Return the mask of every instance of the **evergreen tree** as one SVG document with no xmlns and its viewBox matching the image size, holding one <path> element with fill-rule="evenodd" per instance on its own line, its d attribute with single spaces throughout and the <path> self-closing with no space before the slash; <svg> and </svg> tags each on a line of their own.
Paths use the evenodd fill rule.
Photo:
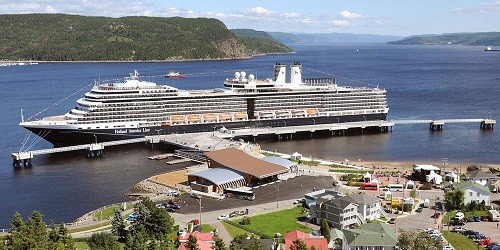
<svg viewBox="0 0 500 250">
<path fill-rule="evenodd" d="M 120 211 L 116 211 L 112 222 L 112 226 L 111 233 L 121 239 L 124 239 L 126 235 L 125 225 Z"/>
<path fill-rule="evenodd" d="M 190 234 L 190 235 L 187 242 L 183 244 L 185 244 L 186 250 L 200 250 L 199 246 L 197 242 L 197 238 L 192 234 Z"/>
<path fill-rule="evenodd" d="M 214 250 L 228 250 L 228 248 L 223 240 L 223 239 L 216 235 L 215 234 L 213 238 L 214 240 L 214 244 L 212 248 Z"/>
<path fill-rule="evenodd" d="M 136 225 L 132 231 L 128 234 L 127 239 L 125 245 L 125 250 L 148 250 L 148 238 L 143 226 L 141 225 Z"/>
<path fill-rule="evenodd" d="M 240 234 L 233 238 L 233 239 L 230 244 L 229 249 L 232 250 L 241 250 L 241 240 L 247 238 L 247 235 L 245 234 Z"/>
<path fill-rule="evenodd" d="M 121 248 L 119 244 L 116 240 L 111 234 L 103 232 L 98 232 L 100 233 L 95 233 L 89 238 L 86 241 L 89 246 L 91 250 L 121 250 Z"/>
<path fill-rule="evenodd" d="M 21 215 L 17 212 L 16 212 L 13 217 L 11 224 L 10 234 L 6 236 L 7 242 L 7 246 L 11 249 L 27 249 L 29 248 L 28 244 L 27 235 L 25 235 L 25 232 L 26 226 Z"/>
<path fill-rule="evenodd" d="M 150 199 L 146 197 L 141 200 L 141 202 L 137 203 L 134 210 L 138 213 L 138 217 L 136 219 L 132 224 L 130 228 L 132 231 L 136 227 L 140 225 L 144 231 L 145 235 L 143 236 L 149 239 L 161 240 L 167 237 L 168 234 L 173 230 L 172 228 L 174 221 L 172 217 L 164 210 L 156 207 L 156 205 Z"/>
<path fill-rule="evenodd" d="M 329 225 L 326 219 L 322 219 L 321 224 L 320 231 L 322 236 L 324 236 L 327 240 L 327 242 L 330 242 L 330 236 L 331 230 Z"/>
<path fill-rule="evenodd" d="M 308 249 L 305 243 L 303 243 L 305 242 L 299 239 L 297 239 L 293 241 L 291 247 L 290 245 L 290 250 L 308 250 Z"/>
<path fill-rule="evenodd" d="M 43 219 L 43 215 L 38 211 L 34 211 L 27 220 L 26 225 L 26 229 L 25 234 L 29 243 L 29 247 L 33 249 L 48 249 L 48 239 L 47 234 L 46 225 Z"/>
<path fill-rule="evenodd" d="M 418 232 L 420 233 L 409 231 L 401 230 L 398 239 L 397 245 L 398 249 L 405 250 L 420 250 L 439 249 L 443 249 L 443 242 L 434 240 L 425 232 Z"/>
<path fill-rule="evenodd" d="M 261 243 L 260 239 L 255 239 L 254 237 L 253 241 L 254 240 L 250 245 L 243 249 L 246 250 L 263 250 L 262 241 Z"/>
</svg>

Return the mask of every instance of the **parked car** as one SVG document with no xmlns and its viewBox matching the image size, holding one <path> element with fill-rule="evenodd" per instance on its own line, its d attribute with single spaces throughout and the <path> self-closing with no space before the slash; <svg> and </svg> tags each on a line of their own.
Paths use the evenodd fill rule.
<svg viewBox="0 0 500 250">
<path fill-rule="evenodd" d="M 444 247 L 443 245 L 443 250 L 453 250 L 453 248 L 449 245 L 445 245 Z"/>
<path fill-rule="evenodd" d="M 421 212 L 423 211 L 423 207 L 418 207 L 415 211 L 420 213 Z"/>
<path fill-rule="evenodd" d="M 166 195 L 169 196 L 179 196 L 180 194 L 180 192 L 176 190 L 167 190 Z"/>
<path fill-rule="evenodd" d="M 194 219 L 189 222 L 196 226 L 197 225 L 201 224 L 200 223 L 198 219 Z"/>
<path fill-rule="evenodd" d="M 441 214 L 440 212 L 435 212 L 432 216 L 431 214 L 431 218 L 439 218 Z"/>
<path fill-rule="evenodd" d="M 481 216 L 480 220 L 481 218 L 481 221 L 491 221 L 490 217 L 488 216 Z"/>
<path fill-rule="evenodd" d="M 454 220 L 450 220 L 449 225 L 454 226 L 464 226 L 465 224 L 466 223 L 462 220 L 458 220 L 452 219 Z"/>
<path fill-rule="evenodd" d="M 225 214 L 224 214 L 220 216 L 216 219 L 220 220 L 224 220 L 229 219 L 229 215 Z"/>
<path fill-rule="evenodd" d="M 485 246 L 486 245 L 491 245 L 492 243 L 491 239 L 489 238 L 484 238 L 486 239 L 482 239 L 478 241 L 478 244 L 481 245 Z"/>
<path fill-rule="evenodd" d="M 181 205 L 176 203 L 174 204 L 169 205 L 170 208 L 176 209 L 180 209 L 181 207 Z"/>
<path fill-rule="evenodd" d="M 170 213 L 174 213 L 175 211 L 176 210 L 170 207 L 166 207 L 165 210 L 166 212 Z"/>
<path fill-rule="evenodd" d="M 450 230 L 453 232 L 463 233 L 463 232 L 467 231 L 467 229 L 463 227 L 454 227 Z"/>
<path fill-rule="evenodd" d="M 165 208 L 164 204 L 156 204 L 156 207 L 161 209 L 165 209 Z"/>
<path fill-rule="evenodd" d="M 474 222 L 480 222 L 481 221 L 481 217 L 479 216 L 473 216 L 472 219 Z"/>
<path fill-rule="evenodd" d="M 191 197 L 197 199 L 201 199 L 201 195 L 200 195 L 196 193 L 191 193 Z"/>
<path fill-rule="evenodd" d="M 396 218 L 390 218 L 388 222 L 390 224 L 395 224 L 396 222 Z"/>
<path fill-rule="evenodd" d="M 229 216 L 230 218 L 235 217 L 240 215 L 239 211 L 234 211 L 230 213 Z"/>
</svg>

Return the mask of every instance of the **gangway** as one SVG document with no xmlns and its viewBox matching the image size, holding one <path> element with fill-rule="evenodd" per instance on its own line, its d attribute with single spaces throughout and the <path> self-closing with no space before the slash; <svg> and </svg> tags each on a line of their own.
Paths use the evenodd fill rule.
<svg viewBox="0 0 500 250">
<path fill-rule="evenodd" d="M 429 128 L 432 130 L 442 130 L 445 123 L 479 123 L 481 129 L 493 129 L 495 124 L 496 124 L 496 120 L 494 119 L 488 118 L 490 119 L 439 119 L 431 120 L 427 119 L 417 120 L 391 120 L 391 121 L 394 125 L 407 124 L 429 124 Z"/>
</svg>

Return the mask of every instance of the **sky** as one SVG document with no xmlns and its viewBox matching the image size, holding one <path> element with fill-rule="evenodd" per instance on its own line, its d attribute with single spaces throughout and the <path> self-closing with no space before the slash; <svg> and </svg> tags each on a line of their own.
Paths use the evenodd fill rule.
<svg viewBox="0 0 500 250">
<path fill-rule="evenodd" d="M 75 14 L 89 16 L 105 16 L 109 17 L 140 16 L 170 17 L 174 16 L 187 17 L 202 17 L 215 18 L 224 22 L 229 29 L 246 28 L 265 31 L 274 31 L 298 33 L 328 33 L 332 32 L 404 36 L 426 34 L 435 34 L 459 32 L 475 32 L 500 31 L 500 0 L 273 0 L 248 0 L 242 1 L 232 0 L 90 0 L 0 0 L 0 14 L 55 13 Z"/>
</svg>

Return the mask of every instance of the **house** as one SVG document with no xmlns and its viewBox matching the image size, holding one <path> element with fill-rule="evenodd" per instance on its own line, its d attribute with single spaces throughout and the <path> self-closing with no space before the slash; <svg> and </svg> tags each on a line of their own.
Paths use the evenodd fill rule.
<svg viewBox="0 0 500 250">
<path fill-rule="evenodd" d="M 345 199 L 357 205 L 358 211 L 358 213 L 362 215 L 365 221 L 366 220 L 370 220 L 379 219 L 381 216 L 381 210 L 380 199 L 377 198 L 371 195 L 370 195 L 363 193 L 358 193 L 356 194 L 352 194 L 345 197 Z"/>
<path fill-rule="evenodd" d="M 341 250 L 353 250 L 357 249 L 370 250 L 392 250 L 396 246 L 398 239 L 391 227 L 385 223 L 368 223 L 363 225 L 358 229 L 346 229 L 342 230 L 342 233 L 335 232 L 332 230 L 331 240 L 334 241 L 334 237 L 343 237 Z"/>
<path fill-rule="evenodd" d="M 179 250 L 186 250 L 186 243 L 191 235 L 195 236 L 197 240 L 197 244 L 198 244 L 200 250 L 212 250 L 213 246 L 215 242 L 213 238 L 214 235 L 211 233 L 204 233 L 196 232 L 190 233 L 182 232 L 178 237 L 179 242 L 181 243 L 178 249 Z"/>
<path fill-rule="evenodd" d="M 328 243 L 326 239 L 322 236 L 313 236 L 306 233 L 295 230 L 284 234 L 285 244 L 285 250 L 290 250 L 292 245 L 293 245 L 293 241 L 299 239 L 304 242 L 309 250 L 312 246 L 313 247 L 317 250 L 328 250 Z"/>
<path fill-rule="evenodd" d="M 308 209 L 313 204 L 318 204 L 324 201 L 341 197 L 345 196 L 343 193 L 335 191 L 331 189 L 323 189 L 308 193 L 304 195 L 305 201 L 305 205 Z"/>
<path fill-rule="evenodd" d="M 488 187 L 491 192 L 493 190 L 496 191 L 496 186 L 498 186 L 498 181 L 500 181 L 500 177 L 496 175 L 482 171 L 481 169 L 477 169 L 477 170 L 470 171 L 465 173 L 464 175 L 465 175 L 467 179 L 472 180 L 484 186 Z"/>
<path fill-rule="evenodd" d="M 332 199 L 324 201 L 319 204 L 314 208 L 311 208 L 311 210 L 316 210 L 314 216 L 314 222 L 319 225 L 324 218 L 331 227 L 339 229 L 344 229 L 354 224 L 360 224 L 365 222 L 361 215 L 358 213 L 358 209 L 357 205 L 351 202 L 350 199 L 346 199 L 346 197 L 339 197 L 341 198 Z"/>
<path fill-rule="evenodd" d="M 463 190 L 464 192 L 465 199 L 464 200 L 465 205 L 467 205 L 472 201 L 476 201 L 476 203 L 480 203 L 484 201 L 485 205 L 488 206 L 490 205 L 490 195 L 491 193 L 488 187 L 482 185 L 475 181 L 471 180 L 470 180 L 468 181 L 467 181 L 455 184 L 454 188 L 457 190 Z"/>
</svg>

